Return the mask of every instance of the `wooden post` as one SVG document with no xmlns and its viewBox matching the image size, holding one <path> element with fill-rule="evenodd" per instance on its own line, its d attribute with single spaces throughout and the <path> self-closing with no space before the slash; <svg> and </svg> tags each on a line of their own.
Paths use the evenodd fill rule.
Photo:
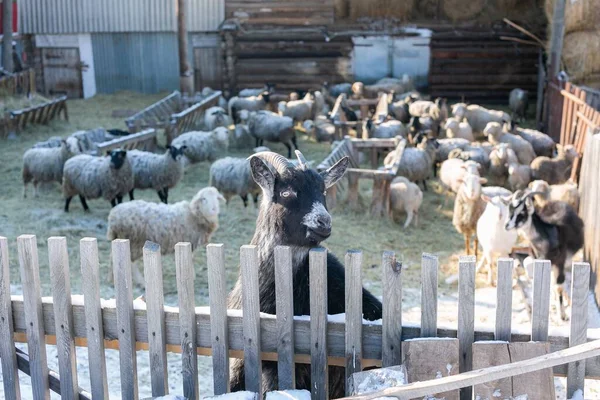
<svg viewBox="0 0 600 400">
<path fill-rule="evenodd" d="M 8 238 L 0 236 L 0 337 L 4 338 L 0 343 L 0 358 L 2 370 L 4 393 L 7 398 L 21 399 L 16 356 L 13 336 L 14 330 L 10 292 L 10 275 L 8 255 Z"/>
<path fill-rule="evenodd" d="M 561 59 L 563 44 L 565 24 L 564 18 L 565 12 L 566 0 L 556 0 L 554 4 L 554 8 L 552 21 L 550 45 L 550 53 L 548 73 L 550 78 L 554 78 L 560 70 Z"/>
<path fill-rule="evenodd" d="M 384 292 L 382 310 L 382 363 L 383 367 L 389 367 L 401 364 L 402 312 L 402 262 L 398 262 L 394 252 L 386 251 L 382 257 L 383 293 Z"/>
<path fill-rule="evenodd" d="M 457 334 L 459 341 L 459 367 L 461 373 L 472 370 L 472 347 L 474 340 L 474 317 L 475 305 L 474 301 L 475 291 L 475 278 L 476 258 L 473 256 L 461 256 L 459 260 L 459 294 L 458 325 Z M 472 398 L 472 387 L 466 387 L 461 390 L 460 398 L 464 400 Z"/>
<path fill-rule="evenodd" d="M 278 246 L 275 250 L 276 308 L 278 332 L 279 334 L 277 350 L 278 354 L 278 376 L 279 390 L 295 389 L 294 339 L 293 300 L 293 272 L 291 248 L 287 246 Z"/>
<path fill-rule="evenodd" d="M 319 248 L 309 251 L 309 257 L 310 313 L 311 349 L 311 398 L 319 400 L 328 398 L 327 338 L 327 250 L 323 248 Z"/>
<path fill-rule="evenodd" d="M 180 75 L 180 88 L 182 93 L 186 93 L 192 95 L 194 91 L 194 81 L 193 72 L 190 66 L 188 55 L 188 46 L 186 12 L 186 0 L 177 0 L 177 15 L 179 63 Z"/>
<path fill-rule="evenodd" d="M 3 21 L 2 19 L 3 26 L 3 69 L 9 72 L 13 72 L 12 47 L 12 40 L 13 26 L 12 22 L 13 8 L 13 0 L 3 0 Z"/>
<path fill-rule="evenodd" d="M 345 311 L 346 309 L 345 340 L 346 376 L 346 395 L 350 395 L 349 379 L 353 373 L 361 371 L 362 343 L 362 315 L 363 307 L 361 295 L 356 295 L 362 293 L 361 266 L 362 268 L 362 252 L 354 250 L 355 251 L 348 251 L 345 257 Z"/>
<path fill-rule="evenodd" d="M 242 282 L 243 325 L 244 347 L 244 364 L 245 386 L 246 390 L 258 393 L 262 393 L 262 366 L 260 354 L 261 350 L 260 335 L 260 312 L 258 258 L 258 254 L 256 246 L 250 245 L 243 245 L 240 250 L 240 266 Z"/>
</svg>

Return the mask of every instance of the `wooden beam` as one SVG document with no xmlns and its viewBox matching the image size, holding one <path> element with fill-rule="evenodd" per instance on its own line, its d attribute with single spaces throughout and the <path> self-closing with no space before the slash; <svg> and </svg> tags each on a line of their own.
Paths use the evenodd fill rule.
<svg viewBox="0 0 600 400">
<path fill-rule="evenodd" d="M 13 0 L 3 0 L 3 17 L 2 21 L 3 27 L 3 69 L 9 72 L 13 72 L 13 62 L 12 58 L 13 54 L 12 48 L 13 34 L 13 25 L 12 21 L 13 11 Z"/>
<path fill-rule="evenodd" d="M 551 79 L 556 77 L 561 67 L 561 60 L 564 36 L 565 28 L 565 16 L 566 0 L 556 0 L 554 3 L 553 15 L 551 23 L 551 35 L 549 47 L 548 74 Z"/>
</svg>

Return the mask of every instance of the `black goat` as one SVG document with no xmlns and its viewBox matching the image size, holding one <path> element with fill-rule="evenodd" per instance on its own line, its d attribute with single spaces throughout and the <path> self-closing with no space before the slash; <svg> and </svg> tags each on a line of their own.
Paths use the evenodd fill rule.
<svg viewBox="0 0 600 400">
<path fill-rule="evenodd" d="M 317 246 L 331 235 L 331 217 L 326 208 L 325 191 L 336 183 L 343 175 L 349 162 L 346 156 L 321 174 L 310 168 L 300 152 L 296 151 L 299 162 L 297 167 L 281 155 L 270 152 L 257 153 L 249 159 L 254 180 L 264 191 L 252 243 L 258 247 L 260 312 L 276 314 L 274 250 L 277 245 L 286 245 L 293 248 L 293 289 L 294 315 L 310 315 L 309 264 L 308 256 L 310 248 Z M 345 313 L 345 268 L 333 254 L 327 253 L 328 314 Z M 345 388 L 345 372 L 343 367 L 329 367 L 329 398 L 343 397 Z M 370 293 L 363 288 L 363 317 L 369 320 L 381 319 L 382 304 Z M 263 362 L 263 392 L 275 390 L 277 385 L 277 364 L 273 362 Z M 245 390 L 243 360 L 235 360 L 232 365 L 231 382 L 231 391 Z M 296 365 L 296 388 L 310 390 L 310 365 Z M 229 298 L 229 308 L 242 308 L 242 285 L 239 278 Z"/>
<path fill-rule="evenodd" d="M 509 215 L 505 226 L 507 230 L 518 229 L 528 241 L 535 258 L 551 260 L 559 303 L 560 316 L 563 320 L 567 320 L 563 297 L 564 296 L 565 266 L 569 264 L 574 254 L 582 248 L 584 241 L 584 223 L 572 207 L 563 202 L 548 201 L 543 207 L 535 209 L 532 196 L 540 193 L 535 192 L 518 190 L 512 195 L 509 205 Z"/>
</svg>

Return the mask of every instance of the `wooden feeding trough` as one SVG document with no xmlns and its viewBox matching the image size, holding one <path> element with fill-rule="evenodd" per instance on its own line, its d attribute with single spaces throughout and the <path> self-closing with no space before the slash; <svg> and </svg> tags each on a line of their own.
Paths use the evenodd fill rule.
<svg viewBox="0 0 600 400">
<path fill-rule="evenodd" d="M 46 124 L 55 118 L 59 118 L 62 113 L 64 119 L 68 121 L 68 114 L 66 102 L 67 96 L 61 96 L 42 104 L 13 111 L 5 116 L 0 116 L 0 137 L 5 137 L 12 132 L 19 132 L 26 128 L 27 124 Z"/>
<path fill-rule="evenodd" d="M 369 117 L 370 110 L 374 108 L 374 112 L 371 118 L 375 124 L 379 124 L 386 120 L 388 113 L 388 94 L 382 93 L 375 99 L 348 99 L 345 94 L 341 94 L 337 99 L 331 112 L 330 118 L 336 128 L 335 133 L 335 140 L 339 140 L 349 135 L 350 129 L 356 130 L 356 137 L 365 139 L 369 138 L 368 132 L 365 127 L 365 123 Z M 359 121 L 348 121 L 346 115 L 342 110 L 342 106 L 354 109 L 359 108 L 361 117 Z"/>
<path fill-rule="evenodd" d="M 405 139 L 398 137 L 391 139 L 353 139 L 348 136 L 336 146 L 328 157 L 316 168 L 320 171 L 325 170 L 333 165 L 344 156 L 350 157 L 350 166 L 345 173 L 348 180 L 347 201 L 350 208 L 357 211 L 361 209 L 359 205 L 359 179 L 369 179 L 373 181 L 372 199 L 369 210 L 372 216 L 390 217 L 390 183 L 396 177 L 400 161 L 407 143 Z M 389 151 L 395 150 L 395 157 L 390 168 L 383 170 L 378 170 L 378 154 L 383 150 Z M 360 169 L 359 152 L 368 152 L 370 156 L 372 169 Z M 327 202 L 332 207 L 336 207 L 339 184 L 329 190 L 327 194 Z"/>
</svg>

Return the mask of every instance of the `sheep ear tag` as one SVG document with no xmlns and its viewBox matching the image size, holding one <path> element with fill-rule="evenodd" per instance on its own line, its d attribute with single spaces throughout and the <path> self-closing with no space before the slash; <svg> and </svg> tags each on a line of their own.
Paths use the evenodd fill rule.
<svg viewBox="0 0 600 400">
<path fill-rule="evenodd" d="M 275 180 L 275 176 L 271 170 L 263 160 L 258 157 L 250 157 L 250 162 L 251 170 L 253 178 L 258 185 L 266 192 L 273 193 Z"/>
<path fill-rule="evenodd" d="M 337 183 L 343 176 L 349 164 L 349 158 L 346 156 L 341 159 L 335 164 L 324 172 L 321 172 L 321 176 L 323 177 L 325 184 L 325 188 L 328 189 Z"/>
</svg>

